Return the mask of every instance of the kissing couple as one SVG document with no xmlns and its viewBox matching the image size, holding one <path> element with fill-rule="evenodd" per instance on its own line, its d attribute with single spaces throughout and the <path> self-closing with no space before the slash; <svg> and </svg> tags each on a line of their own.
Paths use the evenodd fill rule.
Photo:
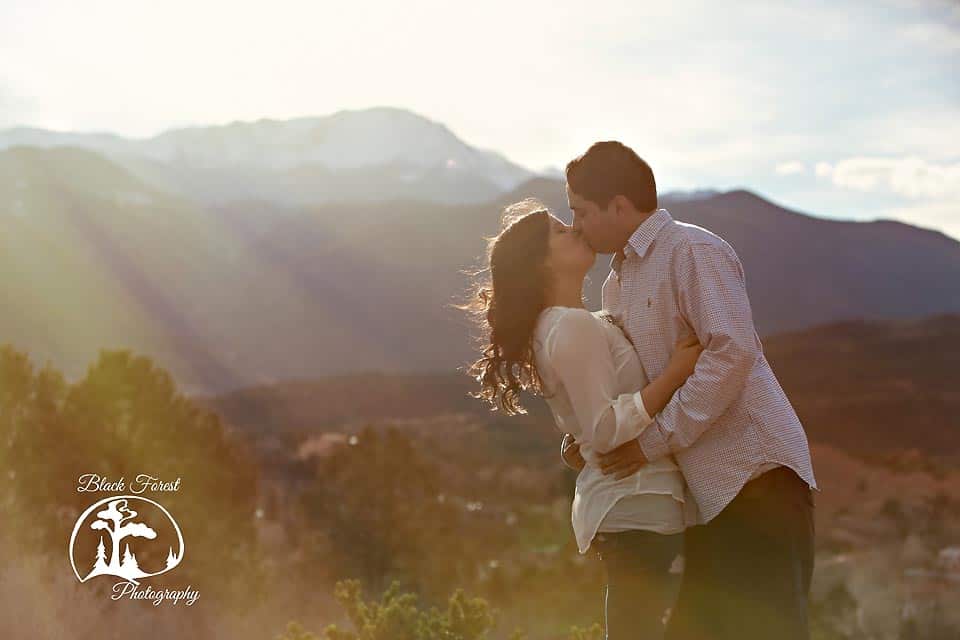
<svg viewBox="0 0 960 640">
<path fill-rule="evenodd" d="M 566 192 L 574 224 L 567 225 L 534 199 L 507 206 L 500 234 L 488 239 L 487 262 L 489 281 L 479 283 L 468 308 L 483 329 L 484 348 L 468 372 L 481 384 L 477 396 L 508 414 L 522 413 L 521 390 L 544 398 L 563 437 L 561 453 L 564 463 L 578 471 L 571 518 L 580 555 L 595 547 L 604 566 L 604 627 L 606 640 L 808 639 L 808 598 L 814 558 L 813 490 L 817 489 L 805 431 L 767 361 L 755 329 L 741 262 L 730 244 L 706 228 L 676 220 L 659 204 L 653 171 L 632 149 L 616 141 L 597 142 L 566 166 Z M 583 300 L 584 280 L 598 253 L 613 254 L 598 311 L 587 310 Z M 670 569 L 682 555 L 683 572 L 677 588 Z"/>
</svg>

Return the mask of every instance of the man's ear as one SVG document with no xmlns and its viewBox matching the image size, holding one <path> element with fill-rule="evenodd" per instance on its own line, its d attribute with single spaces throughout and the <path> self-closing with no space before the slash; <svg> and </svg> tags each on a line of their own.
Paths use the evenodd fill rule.
<svg viewBox="0 0 960 640">
<path fill-rule="evenodd" d="M 618 194 L 612 198 L 612 203 L 615 208 L 615 213 L 616 217 L 621 219 L 630 215 L 631 211 L 630 204 L 626 196 Z"/>
</svg>

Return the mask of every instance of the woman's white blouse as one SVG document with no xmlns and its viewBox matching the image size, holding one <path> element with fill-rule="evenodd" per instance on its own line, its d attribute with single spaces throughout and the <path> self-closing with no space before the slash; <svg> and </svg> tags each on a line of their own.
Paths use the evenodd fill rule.
<svg viewBox="0 0 960 640">
<path fill-rule="evenodd" d="M 586 464 L 577 477 L 571 518 L 580 554 L 586 553 L 597 530 L 615 531 L 630 528 L 653 530 L 662 533 L 677 533 L 696 521 L 695 504 L 687 490 L 682 474 L 673 457 L 667 456 L 643 467 L 631 476 L 617 480 L 599 470 L 598 455 L 637 437 L 652 420 L 644 408 L 640 391 L 649 383 L 634 347 L 619 328 L 604 318 L 604 313 L 579 308 L 552 306 L 541 312 L 534 334 L 534 357 L 546 400 L 559 431 L 574 435 Z"/>
</svg>

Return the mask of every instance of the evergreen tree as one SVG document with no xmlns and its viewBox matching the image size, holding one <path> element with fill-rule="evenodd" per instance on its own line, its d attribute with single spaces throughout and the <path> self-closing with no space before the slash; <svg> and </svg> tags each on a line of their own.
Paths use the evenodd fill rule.
<svg viewBox="0 0 960 640">
<path fill-rule="evenodd" d="M 105 560 L 105 546 L 101 535 L 97 549 L 96 561 L 94 566 L 94 570 L 103 570 L 107 568 Z"/>
<path fill-rule="evenodd" d="M 125 570 L 129 568 L 133 563 L 132 555 L 129 549 L 129 545 L 126 545 L 121 566 L 121 568 Z"/>
</svg>

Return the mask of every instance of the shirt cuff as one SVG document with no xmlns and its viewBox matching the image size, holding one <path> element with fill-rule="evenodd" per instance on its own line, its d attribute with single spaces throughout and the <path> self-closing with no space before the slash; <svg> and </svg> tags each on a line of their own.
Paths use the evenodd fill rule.
<svg viewBox="0 0 960 640">
<path fill-rule="evenodd" d="M 614 442 L 615 447 L 637 437 L 631 434 L 638 434 L 651 423 L 652 419 L 648 414 L 644 406 L 639 392 L 620 394 L 613 404 L 616 423 L 614 433 L 624 434 L 620 438 L 626 438 L 621 442 Z M 614 440 L 620 440 L 616 436 Z"/>
<path fill-rule="evenodd" d="M 647 425 L 653 421 L 653 418 L 648 413 L 644 404 L 641 392 L 637 392 L 633 394 L 633 400 L 638 412 L 643 420 L 643 424 Z"/>
<path fill-rule="evenodd" d="M 640 435 L 637 439 L 641 449 L 649 463 L 664 457 L 670 453 L 669 445 L 661 432 L 658 419 L 653 419 Z"/>
</svg>

